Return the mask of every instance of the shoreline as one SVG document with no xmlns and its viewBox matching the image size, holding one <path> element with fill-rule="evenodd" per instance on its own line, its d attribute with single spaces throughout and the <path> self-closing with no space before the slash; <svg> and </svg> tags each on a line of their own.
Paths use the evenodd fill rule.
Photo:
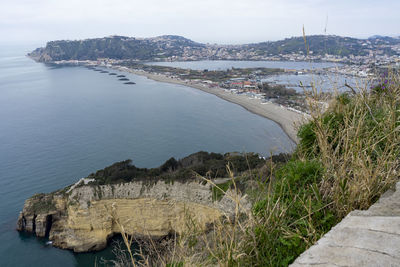
<svg viewBox="0 0 400 267">
<path fill-rule="evenodd" d="M 299 126 L 307 120 L 307 115 L 298 113 L 280 105 L 275 104 L 271 102 L 262 103 L 260 99 L 250 98 L 244 95 L 240 95 L 228 92 L 220 88 L 210 88 L 205 85 L 192 82 L 188 82 L 169 77 L 161 74 L 157 74 L 131 69 L 124 67 L 117 67 L 118 70 L 128 72 L 137 75 L 143 76 L 155 81 L 181 85 L 200 90 L 204 92 L 212 94 L 226 101 L 239 105 L 252 113 L 271 120 L 278 124 L 288 137 L 296 144 L 298 144 L 297 130 Z"/>
</svg>

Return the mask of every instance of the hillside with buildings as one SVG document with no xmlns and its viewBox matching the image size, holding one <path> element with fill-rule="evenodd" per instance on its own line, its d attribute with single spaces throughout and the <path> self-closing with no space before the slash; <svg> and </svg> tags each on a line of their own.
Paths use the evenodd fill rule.
<svg viewBox="0 0 400 267">
<path fill-rule="evenodd" d="M 151 38 L 139 38 L 119 36 L 113 36 L 101 38 L 70 41 L 66 40 L 48 42 L 46 47 L 36 49 L 28 55 L 42 62 L 49 62 L 65 60 L 95 60 L 101 58 L 107 58 L 117 60 L 156 61 L 179 61 L 208 59 L 213 60 L 303 60 L 310 59 L 314 60 L 359 63 L 365 63 L 378 61 L 386 63 L 398 61 L 400 54 L 400 38 L 376 36 L 366 39 L 360 39 L 330 35 L 319 35 L 307 36 L 306 40 L 302 37 L 293 37 L 282 40 L 240 45 L 228 45 L 204 44 L 193 41 L 180 36 L 165 35 Z"/>
</svg>

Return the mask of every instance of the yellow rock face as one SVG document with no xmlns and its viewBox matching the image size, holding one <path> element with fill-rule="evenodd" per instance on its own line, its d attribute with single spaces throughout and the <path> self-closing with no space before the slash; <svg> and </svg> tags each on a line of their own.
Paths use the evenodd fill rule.
<svg viewBox="0 0 400 267">
<path fill-rule="evenodd" d="M 24 207 L 18 218 L 17 230 L 34 233 L 39 236 L 45 236 L 49 235 L 49 239 L 53 241 L 53 245 L 65 249 L 70 249 L 76 252 L 83 252 L 99 250 L 107 247 L 107 239 L 123 230 L 126 234 L 142 237 L 162 237 L 172 233 L 183 233 L 188 223 L 195 223 L 197 230 L 204 230 L 207 226 L 223 216 L 233 216 L 235 209 L 235 203 L 228 194 L 218 201 L 212 199 L 211 185 L 200 183 L 195 181 L 186 183 L 168 183 L 161 181 L 151 184 L 141 181 L 135 182 L 107 185 L 81 185 L 59 192 L 47 194 L 38 194 L 25 201 Z M 244 208 L 246 202 L 244 198 L 241 204 Z"/>
<path fill-rule="evenodd" d="M 167 235 L 172 232 L 181 233 L 185 231 L 186 224 L 189 219 L 197 223 L 199 228 L 204 230 L 207 224 L 210 224 L 222 216 L 221 211 L 198 203 L 150 199 L 105 199 L 91 202 L 87 209 L 83 209 L 78 205 L 72 205 L 68 207 L 68 216 L 67 220 L 58 222 L 58 225 L 53 226 L 56 230 L 50 237 L 54 242 L 55 245 L 63 248 L 70 248 L 77 252 L 102 249 L 107 245 L 107 238 L 117 233 L 121 233 L 121 230 L 130 235 L 150 237 L 159 237 Z"/>
</svg>

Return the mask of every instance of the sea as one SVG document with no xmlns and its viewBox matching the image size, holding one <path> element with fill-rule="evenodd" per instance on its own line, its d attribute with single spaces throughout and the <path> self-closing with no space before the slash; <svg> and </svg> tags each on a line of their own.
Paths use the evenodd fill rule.
<svg viewBox="0 0 400 267">
<path fill-rule="evenodd" d="M 110 70 L 137 84 L 126 84 L 113 75 L 77 66 L 57 66 L 37 63 L 24 55 L 38 46 L 32 45 L 0 45 L 0 266 L 95 266 L 102 266 L 100 258 L 113 259 L 111 248 L 95 253 L 75 253 L 47 245 L 47 240 L 15 231 L 18 214 L 22 210 L 25 200 L 34 194 L 51 192 L 71 184 L 93 172 L 120 160 L 131 159 L 137 167 L 157 167 L 171 157 L 181 158 L 201 150 L 222 153 L 234 151 L 243 152 L 256 152 L 263 156 L 284 152 L 291 152 L 294 147 L 293 143 L 275 122 L 251 113 L 239 106 L 223 100 L 215 96 L 189 87 L 153 81 L 141 76 Z"/>
</svg>

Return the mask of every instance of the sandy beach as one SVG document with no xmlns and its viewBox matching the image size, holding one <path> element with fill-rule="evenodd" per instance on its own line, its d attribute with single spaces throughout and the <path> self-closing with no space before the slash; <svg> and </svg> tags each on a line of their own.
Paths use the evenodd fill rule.
<svg viewBox="0 0 400 267">
<path fill-rule="evenodd" d="M 134 74 L 143 76 L 156 81 L 188 86 L 214 95 L 232 103 L 238 104 L 247 110 L 253 113 L 269 119 L 277 123 L 289 137 L 292 140 L 297 144 L 298 143 L 297 130 L 300 125 L 306 120 L 306 115 L 288 109 L 288 108 L 269 102 L 263 103 L 260 99 L 250 98 L 248 96 L 232 93 L 219 88 L 210 88 L 206 85 L 192 82 L 188 82 L 173 78 L 168 77 L 164 75 L 150 73 L 143 71 L 134 70 L 126 68 L 118 68 L 122 71 L 127 71 Z"/>
</svg>

